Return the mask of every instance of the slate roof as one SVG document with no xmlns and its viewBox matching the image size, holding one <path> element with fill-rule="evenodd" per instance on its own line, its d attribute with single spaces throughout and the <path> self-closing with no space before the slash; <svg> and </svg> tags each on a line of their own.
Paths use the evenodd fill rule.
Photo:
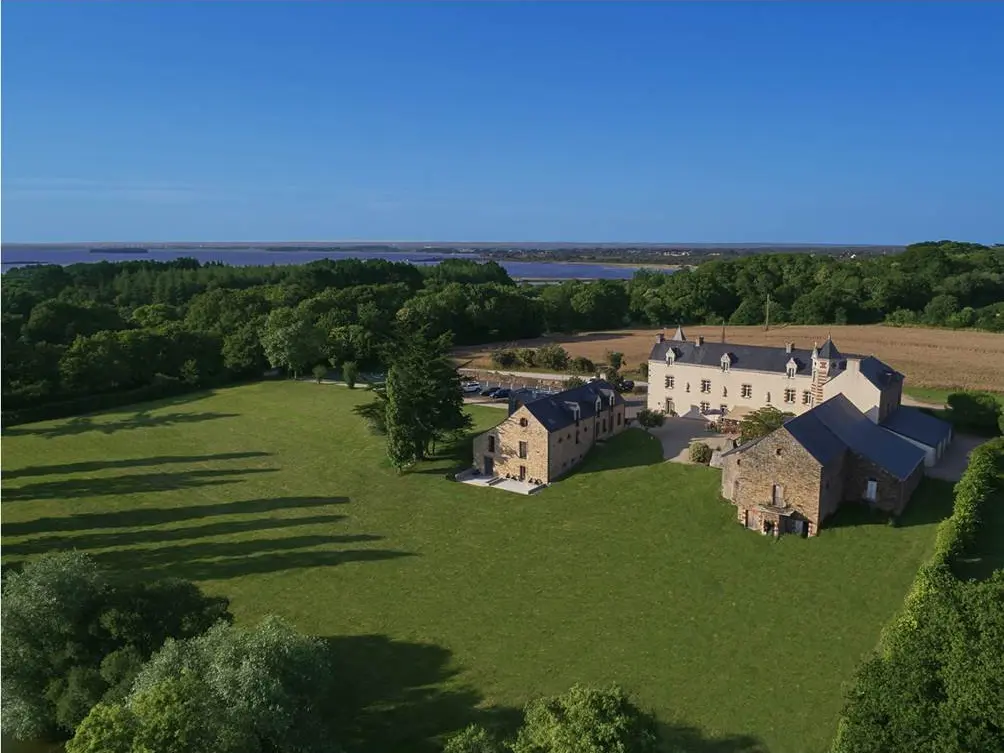
<svg viewBox="0 0 1004 753">
<path fill-rule="evenodd" d="M 925 458 L 924 450 L 873 423 L 842 394 L 838 394 L 799 416 L 785 423 L 784 427 L 800 444 L 823 464 L 830 462 L 839 452 L 841 446 L 877 464 L 899 479 L 906 479 Z"/>
<path fill-rule="evenodd" d="M 611 384 L 601 379 L 552 395 L 540 397 L 525 403 L 525 408 L 550 432 L 557 431 L 573 424 L 575 420 L 572 406 L 579 405 L 581 420 L 596 415 L 596 398 L 601 398 L 604 407 L 608 406 L 611 396 L 614 400 L 614 405 L 624 404 L 624 399 Z"/>
<path fill-rule="evenodd" d="M 830 338 L 828 337 L 819 350 L 819 355 L 821 358 L 833 360 L 834 359 L 839 359 L 843 357 L 842 355 Z"/>
<path fill-rule="evenodd" d="M 881 423 L 883 427 L 897 434 L 917 441 L 929 447 L 935 447 L 943 440 L 949 438 L 951 431 L 951 425 L 916 408 L 908 406 L 900 406 Z"/>
<path fill-rule="evenodd" d="M 861 359 L 859 366 L 862 375 L 877 388 L 883 389 L 893 383 L 904 379 L 903 375 L 873 356 L 866 356 Z"/>
<path fill-rule="evenodd" d="M 784 347 L 744 345 L 706 341 L 701 346 L 693 341 L 666 340 L 655 344 L 649 356 L 650 360 L 665 361 L 669 348 L 676 348 L 676 361 L 680 363 L 721 368 L 722 356 L 727 354 L 730 358 L 730 369 L 751 370 L 770 372 L 785 373 L 788 361 L 794 357 L 796 364 L 796 373 L 803 375 L 811 374 L 811 350 L 795 349 L 789 354 Z"/>
</svg>

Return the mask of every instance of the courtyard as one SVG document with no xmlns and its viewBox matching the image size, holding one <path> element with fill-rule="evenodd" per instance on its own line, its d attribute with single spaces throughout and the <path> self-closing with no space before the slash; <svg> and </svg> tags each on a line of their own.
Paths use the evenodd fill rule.
<svg viewBox="0 0 1004 753">
<path fill-rule="evenodd" d="M 175 576 L 197 580 L 206 590 L 228 596 L 238 620 L 248 622 L 274 612 L 344 649 L 346 742 L 349 752 L 433 751 L 441 735 L 474 720 L 505 720 L 530 697 L 566 690 L 573 682 L 619 682 L 656 715 L 670 740 L 696 751 L 823 753 L 833 738 L 844 685 L 902 602 L 918 566 L 932 551 L 935 526 L 950 508 L 948 483 L 926 480 L 898 528 L 848 512 L 816 540 L 764 538 L 736 526 L 733 508 L 718 497 L 719 470 L 662 461 L 666 441 L 632 428 L 592 453 L 578 470 L 536 495 L 500 494 L 445 479 L 469 462 L 469 441 L 401 476 L 387 463 L 382 438 L 371 435 L 351 410 L 368 399 L 365 391 L 289 381 L 247 385 L 95 415 L 6 429 L 3 460 L 3 566 L 50 551 L 77 548 L 129 577 Z M 499 421 L 498 409 L 471 407 L 479 430 Z"/>
</svg>

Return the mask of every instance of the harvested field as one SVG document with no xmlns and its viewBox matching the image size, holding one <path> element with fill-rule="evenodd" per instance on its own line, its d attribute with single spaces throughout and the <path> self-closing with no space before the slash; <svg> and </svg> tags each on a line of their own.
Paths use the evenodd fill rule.
<svg viewBox="0 0 1004 753">
<path fill-rule="evenodd" d="M 915 387 L 980 389 L 1004 392 L 1004 335 L 986 332 L 958 331 L 928 328 L 902 328 L 879 325 L 842 326 L 778 326 L 765 333 L 760 326 L 732 326 L 725 328 L 728 342 L 780 346 L 791 340 L 799 347 L 810 347 L 813 341 L 822 342 L 830 334 L 839 349 L 847 353 L 874 355 L 906 375 L 908 385 Z M 627 370 L 633 370 L 646 360 L 659 330 L 652 328 L 589 333 L 553 338 L 541 338 L 519 342 L 519 346 L 532 347 L 558 341 L 574 356 L 583 356 L 601 362 L 609 349 L 624 353 Z M 468 359 L 474 358 L 473 366 L 490 366 L 489 352 L 507 343 L 460 349 L 458 356 Z M 688 336 L 703 335 L 710 340 L 720 340 L 722 327 L 685 327 Z"/>
</svg>

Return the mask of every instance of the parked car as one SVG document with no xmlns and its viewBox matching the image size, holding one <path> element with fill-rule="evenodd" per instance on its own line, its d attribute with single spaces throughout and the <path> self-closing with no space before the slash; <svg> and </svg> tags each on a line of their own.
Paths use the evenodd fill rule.
<svg viewBox="0 0 1004 753">
<path fill-rule="evenodd" d="M 486 397 L 493 397 L 500 387 L 490 387 L 481 391 L 481 396 Z"/>
<path fill-rule="evenodd" d="M 511 390 L 507 388 L 502 388 L 495 391 L 493 395 L 492 394 L 493 399 L 509 399 L 511 392 Z"/>
<path fill-rule="evenodd" d="M 635 382 L 632 380 L 622 380 L 618 386 L 618 389 L 622 392 L 629 392 L 633 390 L 635 386 Z"/>
<path fill-rule="evenodd" d="M 478 393 L 481 391 L 481 387 L 480 383 L 476 381 L 466 382 L 462 384 L 462 388 L 463 392 L 468 393 Z"/>
</svg>

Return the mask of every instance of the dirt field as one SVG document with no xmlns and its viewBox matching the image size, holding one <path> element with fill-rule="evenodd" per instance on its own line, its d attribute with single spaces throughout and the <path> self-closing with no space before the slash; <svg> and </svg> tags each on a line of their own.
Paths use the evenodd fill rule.
<svg viewBox="0 0 1004 753">
<path fill-rule="evenodd" d="M 903 328 L 869 325 L 865 326 L 783 326 L 764 332 L 761 327 L 726 327 L 726 341 L 743 344 L 782 345 L 790 340 L 798 347 L 811 347 L 814 341 L 822 343 L 829 333 L 839 349 L 846 353 L 874 355 L 906 375 L 908 387 L 983 389 L 1004 392 L 1004 334 L 920 328 Z M 520 342 L 521 346 L 532 347 L 550 342 L 560 342 L 572 356 L 585 356 L 599 363 L 609 349 L 619 351 L 625 355 L 626 369 L 633 370 L 647 358 L 656 337 L 657 329 L 637 329 L 582 334 L 551 339 L 542 338 Z M 493 348 L 508 344 L 461 349 L 457 355 L 466 359 L 474 358 L 473 366 L 490 366 L 488 355 Z M 709 340 L 720 341 L 721 327 L 684 328 L 688 337 L 703 335 Z M 666 334 L 671 335 L 674 328 L 667 328 Z"/>
</svg>

